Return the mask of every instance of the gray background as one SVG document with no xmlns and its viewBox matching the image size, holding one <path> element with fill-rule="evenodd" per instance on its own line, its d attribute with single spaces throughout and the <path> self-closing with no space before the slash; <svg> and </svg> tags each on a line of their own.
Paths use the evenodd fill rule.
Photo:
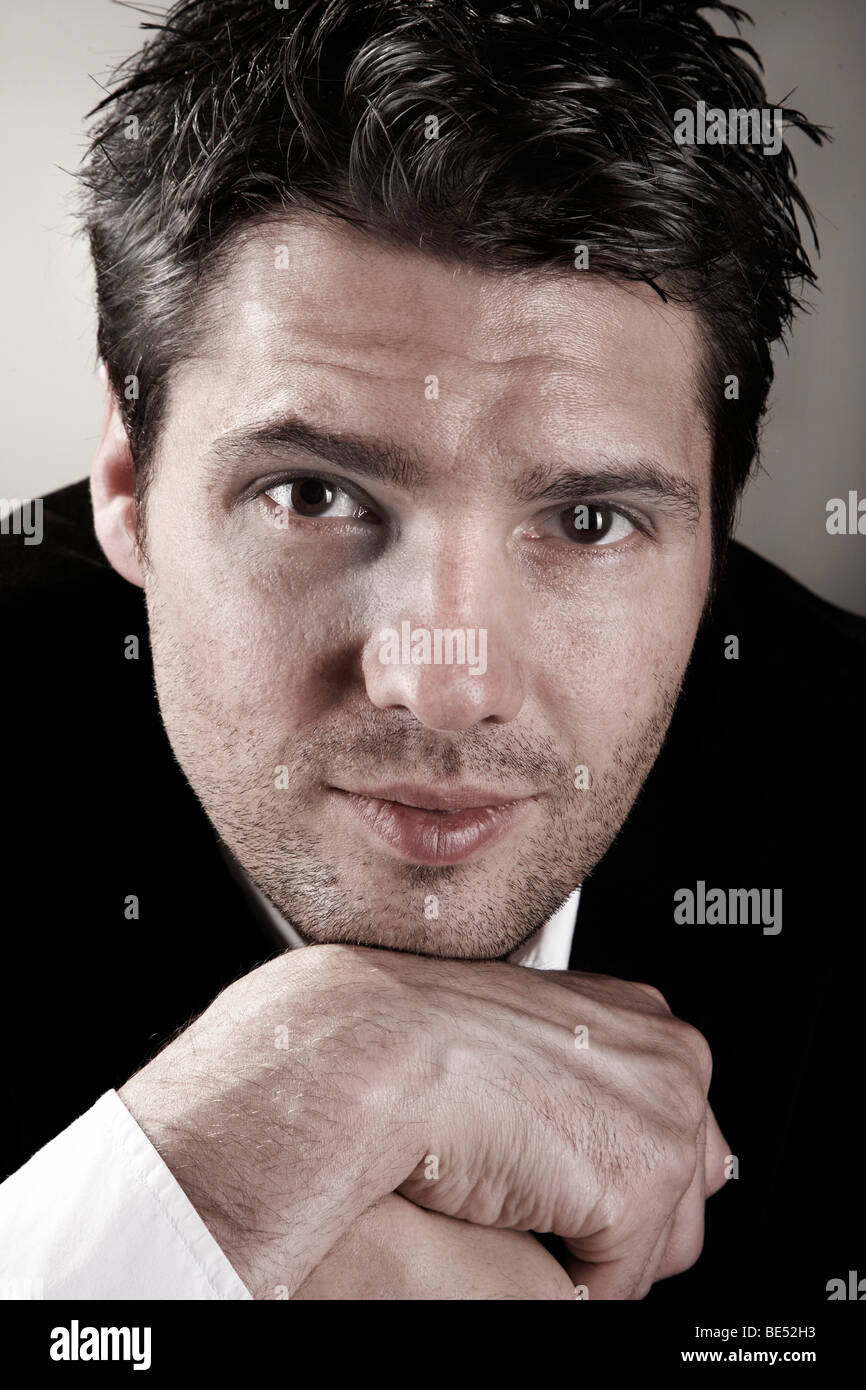
<svg viewBox="0 0 866 1390">
<path fill-rule="evenodd" d="M 866 248 L 863 169 L 866 3 L 861 0 L 742 0 L 757 22 L 745 30 L 764 60 L 769 101 L 776 106 L 784 99 L 833 131 L 835 142 L 819 151 L 795 132 L 791 146 L 800 169 L 802 187 L 816 213 L 822 253 L 819 268 L 821 292 L 813 296 L 813 312 L 798 321 L 789 353 L 776 351 L 777 377 L 763 443 L 763 471 L 746 491 L 738 537 L 828 599 L 866 615 L 866 537 L 826 534 L 826 501 L 855 489 L 864 497 L 864 333 L 866 286 L 861 262 Z M 0 486 L 3 499 L 41 495 L 87 475 L 101 426 L 101 396 L 94 370 L 94 316 L 85 243 L 72 233 L 70 176 L 84 149 L 82 117 L 100 98 L 100 84 L 115 61 L 139 46 L 138 13 L 102 0 L 4 0 L 0 21 L 0 125 L 3 133 L 4 186 L 10 196 L 2 232 L 0 267 L 6 324 L 0 369 L 4 434 Z"/>
</svg>

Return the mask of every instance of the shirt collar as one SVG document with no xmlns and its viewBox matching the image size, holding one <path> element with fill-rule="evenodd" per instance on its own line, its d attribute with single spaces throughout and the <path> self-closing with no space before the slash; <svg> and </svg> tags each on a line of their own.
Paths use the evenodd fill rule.
<svg viewBox="0 0 866 1390">
<path fill-rule="evenodd" d="M 578 885 L 562 905 L 530 939 L 508 957 L 510 962 L 539 969 L 568 970 L 582 886 Z"/>
</svg>

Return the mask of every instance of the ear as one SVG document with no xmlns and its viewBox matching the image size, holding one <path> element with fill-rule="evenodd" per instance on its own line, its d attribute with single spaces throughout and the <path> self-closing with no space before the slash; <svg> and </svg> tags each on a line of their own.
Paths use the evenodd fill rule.
<svg viewBox="0 0 866 1390">
<path fill-rule="evenodd" d="M 112 567 L 123 577 L 140 588 L 144 586 L 143 564 L 136 540 L 135 468 L 122 415 L 104 366 L 100 363 L 100 372 L 106 392 L 106 415 L 91 474 L 91 494 L 96 535 L 103 550 Z"/>
</svg>

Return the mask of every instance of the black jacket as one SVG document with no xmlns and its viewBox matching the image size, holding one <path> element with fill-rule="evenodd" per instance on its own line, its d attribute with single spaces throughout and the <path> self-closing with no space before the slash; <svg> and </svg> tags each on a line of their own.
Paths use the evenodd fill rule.
<svg viewBox="0 0 866 1390">
<path fill-rule="evenodd" d="M 827 1280 L 866 1270 L 858 1136 L 861 1096 L 860 997 L 863 988 L 861 814 L 866 621 L 829 605 L 745 548 L 733 545 L 712 616 L 699 637 L 667 742 L 624 829 L 583 890 L 570 967 L 653 983 L 675 1012 L 702 1030 L 712 1047 L 715 1068 L 710 1100 L 740 1171 L 708 1204 L 705 1253 L 692 1271 L 654 1286 L 650 1300 L 792 1296 L 825 1302 Z M 0 1042 L 5 1069 L 0 1171 L 12 1172 L 108 1089 L 119 1086 L 169 1037 L 203 1010 L 221 989 L 282 949 L 227 871 L 214 832 L 171 752 L 154 695 L 143 594 L 111 570 L 94 537 L 88 483 L 81 482 L 44 498 L 44 541 L 36 547 L 9 533 L 0 540 L 0 598 L 3 650 L 3 991 Z M 673 894 L 700 881 L 710 887 L 783 889 L 783 930 L 770 936 L 759 926 L 677 925 Z M 726 636 L 739 637 L 739 659 L 724 658 Z M 139 637 L 140 659 L 125 659 L 127 637 Z M 139 918 L 125 915 L 129 895 L 139 898 Z"/>
</svg>

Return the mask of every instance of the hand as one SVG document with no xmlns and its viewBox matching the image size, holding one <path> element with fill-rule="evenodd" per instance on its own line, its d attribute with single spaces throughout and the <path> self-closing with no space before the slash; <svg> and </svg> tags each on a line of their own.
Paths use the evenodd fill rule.
<svg viewBox="0 0 866 1390">
<path fill-rule="evenodd" d="M 203 1014 L 127 1082 L 118 1093 L 177 1180 L 254 1298 L 272 1298 L 277 1287 L 294 1292 L 372 1204 L 389 1195 L 420 1158 L 419 1139 L 403 1132 L 399 1120 L 405 1058 L 395 1067 L 378 1024 L 359 1017 L 332 967 L 334 948 L 312 946 L 282 954 L 226 988 Z"/>
<path fill-rule="evenodd" d="M 568 1274 L 532 1234 L 476 1226 L 420 1208 L 397 1194 L 386 1196 L 362 1215 L 295 1294 L 294 1300 L 327 1300 L 450 1301 L 574 1300 L 574 1290 Z"/>
<path fill-rule="evenodd" d="M 573 1256 L 567 1267 L 575 1284 L 585 1284 L 591 1298 L 643 1298 L 655 1280 L 688 1269 L 702 1251 L 705 1199 L 723 1185 L 726 1144 L 706 1100 L 711 1071 L 710 1050 L 700 1033 L 674 1017 L 660 993 L 650 986 L 574 972 L 540 972 L 500 963 L 438 962 L 422 957 L 391 957 L 381 968 L 413 982 L 424 1000 L 426 1045 L 415 1093 L 425 1098 L 422 1114 L 431 1117 L 429 1151 L 437 1157 L 440 1179 L 430 1183 L 422 1168 L 398 1190 L 428 1208 L 477 1223 L 559 1233 Z M 576 1048 L 575 1028 L 586 1027 L 587 1048 Z"/>
<path fill-rule="evenodd" d="M 673 1017 L 656 991 L 604 977 L 537 971 L 502 963 L 456 962 L 365 948 L 323 945 L 285 954 L 225 990 L 205 1014 L 124 1087 L 120 1094 L 167 1162 L 251 1291 L 259 1297 L 283 1283 L 294 1293 L 366 1209 L 395 1189 L 430 1210 L 484 1226 L 555 1232 L 565 1239 L 592 1298 L 642 1298 L 655 1277 L 687 1267 L 701 1250 L 704 1196 L 721 1185 L 722 1138 L 707 1109 L 710 1051 L 698 1032 Z M 575 1048 L 577 1025 L 588 1026 L 588 1048 Z M 426 1178 L 428 1156 L 437 1158 L 439 1178 Z M 283 1027 L 286 1049 L 274 1050 L 274 1031 Z"/>
</svg>

